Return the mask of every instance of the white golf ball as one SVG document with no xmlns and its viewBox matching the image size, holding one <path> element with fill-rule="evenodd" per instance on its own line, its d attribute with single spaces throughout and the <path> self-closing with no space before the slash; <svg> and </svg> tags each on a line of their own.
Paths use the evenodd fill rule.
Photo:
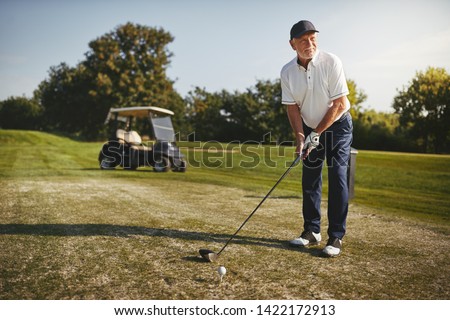
<svg viewBox="0 0 450 320">
<path fill-rule="evenodd" d="M 218 272 L 221 277 L 223 277 L 226 273 L 226 268 L 224 266 L 220 266 L 218 269 Z"/>
</svg>

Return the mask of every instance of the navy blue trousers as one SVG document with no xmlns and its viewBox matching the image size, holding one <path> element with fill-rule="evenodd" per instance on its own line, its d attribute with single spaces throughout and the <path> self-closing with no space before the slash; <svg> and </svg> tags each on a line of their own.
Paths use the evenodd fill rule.
<svg viewBox="0 0 450 320">
<path fill-rule="evenodd" d="M 331 238 L 337 238 L 342 239 L 346 231 L 346 222 L 348 211 L 348 195 L 347 172 L 351 149 L 353 127 L 350 113 L 346 113 L 325 131 L 321 134 L 319 147 L 313 150 L 308 157 L 303 162 L 302 178 L 304 230 L 311 231 L 316 233 L 320 233 L 321 211 L 322 183 L 322 171 L 323 163 L 326 157 L 328 171 L 328 219 L 329 225 L 327 234 Z M 312 130 L 303 123 L 304 133 L 307 137 Z"/>
</svg>

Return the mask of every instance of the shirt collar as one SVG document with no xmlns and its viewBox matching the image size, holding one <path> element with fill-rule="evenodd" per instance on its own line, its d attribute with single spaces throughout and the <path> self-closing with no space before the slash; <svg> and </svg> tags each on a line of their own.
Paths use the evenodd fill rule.
<svg viewBox="0 0 450 320">
<path fill-rule="evenodd" d="M 311 63 L 315 66 L 317 66 L 318 62 L 319 62 L 319 58 L 318 57 L 320 53 L 319 49 L 316 49 L 315 55 L 313 57 L 310 63 Z"/>
</svg>

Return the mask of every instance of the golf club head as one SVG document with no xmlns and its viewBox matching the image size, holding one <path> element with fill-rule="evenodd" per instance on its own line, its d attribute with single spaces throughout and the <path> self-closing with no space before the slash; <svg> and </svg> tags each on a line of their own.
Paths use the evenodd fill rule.
<svg viewBox="0 0 450 320">
<path fill-rule="evenodd" d="M 218 259 L 218 255 L 214 252 L 210 250 L 206 249 L 200 249 L 199 252 L 202 258 L 209 262 L 213 262 L 217 260 Z"/>
</svg>

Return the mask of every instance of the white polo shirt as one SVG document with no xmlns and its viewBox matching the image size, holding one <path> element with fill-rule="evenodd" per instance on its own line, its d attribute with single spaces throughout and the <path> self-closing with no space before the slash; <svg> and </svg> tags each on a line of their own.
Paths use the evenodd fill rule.
<svg viewBox="0 0 450 320">
<path fill-rule="evenodd" d="M 281 69 L 282 104 L 289 105 L 296 104 L 299 106 L 303 120 L 308 127 L 315 129 L 333 103 L 332 101 L 343 96 L 347 96 L 349 92 L 342 64 L 339 58 L 333 54 L 317 50 L 315 55 L 308 65 L 307 70 L 297 63 L 297 57 L 288 63 Z M 350 103 L 347 98 L 347 107 L 344 113 L 350 109 Z M 340 115 L 336 118 L 340 119 Z"/>
</svg>

